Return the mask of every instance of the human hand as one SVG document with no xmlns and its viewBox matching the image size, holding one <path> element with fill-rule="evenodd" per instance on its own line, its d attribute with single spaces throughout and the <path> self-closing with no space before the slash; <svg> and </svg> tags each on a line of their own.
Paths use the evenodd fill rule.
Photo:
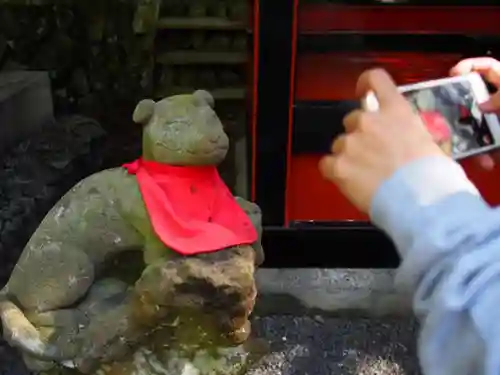
<svg viewBox="0 0 500 375">
<path fill-rule="evenodd" d="M 406 164 L 423 157 L 436 155 L 446 157 L 444 153 L 434 141 L 431 135 L 426 129 L 419 115 L 414 112 L 410 104 L 399 92 L 391 77 L 384 70 L 377 69 L 364 72 L 360 77 L 357 84 L 356 90 L 358 97 L 364 97 L 369 91 L 373 91 L 379 103 L 379 110 L 375 112 L 369 112 L 362 110 L 356 110 L 348 114 L 343 120 L 346 133 L 335 139 L 331 148 L 331 154 L 323 158 L 320 163 L 320 170 L 325 178 L 337 184 L 339 188 L 348 199 L 359 209 L 364 212 L 368 212 L 376 191 L 385 180 L 392 176 L 395 171 Z"/>
<path fill-rule="evenodd" d="M 500 88 L 500 61 L 494 59 L 489 57 L 480 57 L 478 58 L 470 58 L 461 61 L 451 69 L 450 74 L 453 76 L 461 75 L 473 72 L 476 72 L 482 75 L 484 79 L 488 81 L 498 89 Z M 496 164 L 500 163 L 500 151 L 489 154 L 479 155 L 475 159 L 483 169 L 492 170 Z M 489 100 L 479 105 L 480 108 L 483 112 L 500 114 L 500 91 L 497 91 Z"/>
</svg>

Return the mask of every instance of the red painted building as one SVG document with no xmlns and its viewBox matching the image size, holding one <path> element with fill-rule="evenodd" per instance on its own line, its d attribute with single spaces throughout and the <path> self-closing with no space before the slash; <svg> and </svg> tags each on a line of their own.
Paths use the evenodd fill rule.
<svg viewBox="0 0 500 375">
<path fill-rule="evenodd" d="M 453 65 L 464 57 L 491 55 L 500 57 L 500 4 L 495 6 L 496 1 L 455 1 L 449 6 L 438 6 L 432 1 L 340 1 L 256 0 L 254 4 L 253 35 L 254 39 L 252 109 L 252 197 L 263 209 L 266 229 L 264 240 L 268 256 L 274 260 L 286 258 L 292 266 L 323 265 L 326 253 L 331 265 L 339 267 L 396 266 L 398 259 L 390 241 L 367 222 L 367 217 L 359 212 L 329 183 L 323 180 L 316 166 L 321 156 L 326 153 L 333 138 L 342 132 L 342 119 L 345 114 L 359 105 L 353 93 L 357 77 L 364 69 L 382 67 L 389 70 L 399 85 L 446 76 Z M 485 173 L 466 160 L 463 166 L 489 202 L 500 205 L 500 170 Z"/>
</svg>

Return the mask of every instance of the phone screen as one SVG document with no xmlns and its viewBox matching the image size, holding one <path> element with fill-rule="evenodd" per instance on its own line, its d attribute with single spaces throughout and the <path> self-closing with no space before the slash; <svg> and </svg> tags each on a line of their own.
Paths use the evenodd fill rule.
<svg viewBox="0 0 500 375">
<path fill-rule="evenodd" d="M 452 82 L 437 86 L 418 89 L 412 89 L 402 92 L 414 109 L 421 117 L 424 123 L 434 139 L 448 155 L 457 158 L 461 155 L 473 153 L 477 150 L 493 145 L 494 141 L 486 119 L 479 109 L 477 100 L 474 95 L 470 82 L 466 81 Z"/>
</svg>

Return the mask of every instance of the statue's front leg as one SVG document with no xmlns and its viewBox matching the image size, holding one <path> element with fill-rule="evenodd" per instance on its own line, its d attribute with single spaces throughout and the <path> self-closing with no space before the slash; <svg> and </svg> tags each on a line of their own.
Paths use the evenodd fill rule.
<svg viewBox="0 0 500 375">
<path fill-rule="evenodd" d="M 256 291 L 254 276 L 255 250 L 248 246 L 241 246 L 192 257 L 178 257 L 164 261 L 159 261 L 146 267 L 134 287 L 120 303 L 103 314 L 92 319 L 90 326 L 86 330 L 80 357 L 75 361 L 80 372 L 89 373 L 101 364 L 121 359 L 132 352 L 144 339 L 160 325 L 167 323 L 170 319 L 183 321 L 192 313 L 200 313 L 185 325 L 181 323 L 180 327 L 191 330 L 196 326 L 208 331 L 203 336 L 213 342 L 220 341 L 225 346 L 231 342 L 236 345 L 246 340 L 250 332 L 248 318 L 253 307 Z"/>
<path fill-rule="evenodd" d="M 162 269 L 161 265 L 151 265 L 146 267 L 141 276 L 134 287 L 129 287 L 125 290 L 117 290 L 117 293 L 110 298 L 103 299 L 96 293 L 99 304 L 92 303 L 92 298 L 82 303 L 85 310 L 92 308 L 89 315 L 90 323 L 80 336 L 81 345 L 79 354 L 74 361 L 75 366 L 81 373 L 91 373 L 103 364 L 121 360 L 130 355 L 151 331 L 155 329 L 165 315 L 164 308 L 159 306 L 158 302 L 165 301 L 169 297 L 168 276 L 163 276 L 163 282 L 157 282 L 158 279 L 152 280 L 150 275 L 156 275 Z M 154 300 L 148 298 L 149 293 L 154 293 Z"/>
<path fill-rule="evenodd" d="M 245 340 L 249 333 L 248 317 L 252 311 L 256 295 L 256 289 L 254 277 L 255 265 L 255 250 L 249 246 L 238 246 L 215 252 L 188 257 L 181 257 L 147 267 L 136 285 L 136 289 L 141 307 L 137 310 L 142 317 L 148 316 L 147 321 L 158 321 L 163 323 L 167 320 L 179 318 L 183 322 L 183 314 L 202 314 L 187 325 L 192 327 L 198 324 L 193 321 L 200 320 L 199 325 L 201 330 L 208 329 L 206 337 L 213 341 L 220 341 L 223 345 L 238 344 Z M 181 313 L 178 317 L 174 315 Z"/>
<path fill-rule="evenodd" d="M 81 337 L 81 350 L 74 362 L 75 367 L 82 373 L 91 373 L 95 370 L 102 364 L 121 359 L 132 351 L 135 344 L 134 339 L 137 332 L 131 320 L 132 316 L 130 312 L 130 303 L 127 297 L 127 300 L 115 305 L 113 309 L 94 319 L 87 328 Z"/>
<path fill-rule="evenodd" d="M 252 202 L 246 200 L 240 197 L 234 197 L 239 205 L 249 217 L 256 230 L 258 234 L 258 241 L 251 245 L 255 251 L 255 265 L 260 266 L 264 262 L 265 258 L 264 251 L 262 245 L 262 234 L 263 230 L 262 225 L 262 212 L 258 205 Z"/>
</svg>

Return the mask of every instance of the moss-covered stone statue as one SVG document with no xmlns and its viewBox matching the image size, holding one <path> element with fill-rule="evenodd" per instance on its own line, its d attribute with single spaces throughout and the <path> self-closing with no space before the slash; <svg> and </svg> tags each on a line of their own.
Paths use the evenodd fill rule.
<svg viewBox="0 0 500 375">
<path fill-rule="evenodd" d="M 134 111 L 134 122 L 144 125 L 142 158 L 123 167 L 102 171 L 82 180 L 63 197 L 46 216 L 28 243 L 0 296 L 0 313 L 5 339 L 21 351 L 29 368 L 35 371 L 58 369 L 63 364 L 89 374 L 100 367 L 110 369 L 126 356 L 135 353 L 133 357 L 155 352 L 165 364 L 165 350 L 204 350 L 208 348 L 239 347 L 250 335 L 249 316 L 253 308 L 256 295 L 254 269 L 264 261 L 261 243 L 261 213 L 257 205 L 240 198 L 234 198 L 220 179 L 215 166 L 225 158 L 229 142 L 214 108 L 214 100 L 208 92 L 199 90 L 190 95 L 178 95 L 158 101 L 142 100 Z M 140 268 L 139 275 L 130 282 L 130 274 L 112 263 L 121 255 L 142 253 L 143 262 L 129 260 L 128 268 Z"/>
</svg>

